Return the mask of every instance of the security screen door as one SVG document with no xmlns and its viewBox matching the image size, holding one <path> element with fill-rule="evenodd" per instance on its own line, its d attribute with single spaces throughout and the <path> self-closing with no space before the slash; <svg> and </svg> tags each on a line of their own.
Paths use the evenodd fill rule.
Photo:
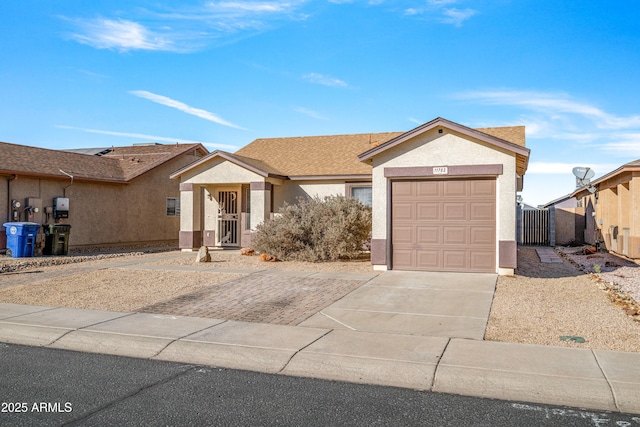
<svg viewBox="0 0 640 427">
<path fill-rule="evenodd" d="M 218 191 L 218 243 L 222 246 L 238 246 L 238 224 L 239 220 L 238 207 L 238 191 Z"/>
</svg>

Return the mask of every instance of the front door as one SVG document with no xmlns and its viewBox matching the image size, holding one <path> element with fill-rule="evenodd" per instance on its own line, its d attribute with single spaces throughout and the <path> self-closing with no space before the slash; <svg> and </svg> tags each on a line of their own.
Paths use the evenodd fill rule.
<svg viewBox="0 0 640 427">
<path fill-rule="evenodd" d="M 221 246 L 238 246 L 238 225 L 239 221 L 238 202 L 238 191 L 218 191 L 218 244 Z"/>
</svg>

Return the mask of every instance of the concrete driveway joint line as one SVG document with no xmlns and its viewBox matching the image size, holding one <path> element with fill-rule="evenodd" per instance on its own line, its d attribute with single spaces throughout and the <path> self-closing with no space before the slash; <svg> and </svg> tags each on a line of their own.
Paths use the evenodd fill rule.
<svg viewBox="0 0 640 427">
<path fill-rule="evenodd" d="M 329 319 L 347 328 L 348 329 L 355 331 L 356 329 L 334 318 L 327 314 L 323 311 L 320 311 L 319 313 Z"/>
</svg>

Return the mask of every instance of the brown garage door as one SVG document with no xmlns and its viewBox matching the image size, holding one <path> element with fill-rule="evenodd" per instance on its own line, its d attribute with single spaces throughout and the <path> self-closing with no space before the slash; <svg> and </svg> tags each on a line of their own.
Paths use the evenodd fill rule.
<svg viewBox="0 0 640 427">
<path fill-rule="evenodd" d="M 392 181 L 392 268 L 400 270 L 495 272 L 496 261 L 496 181 L 491 179 L 459 180 Z"/>
</svg>

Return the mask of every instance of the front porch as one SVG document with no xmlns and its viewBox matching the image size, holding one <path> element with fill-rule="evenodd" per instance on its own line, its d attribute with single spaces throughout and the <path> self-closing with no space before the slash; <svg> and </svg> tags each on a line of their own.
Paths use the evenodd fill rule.
<svg viewBox="0 0 640 427">
<path fill-rule="evenodd" d="M 247 247 L 251 245 L 251 239 L 257 225 L 273 215 L 273 184 L 265 181 L 257 181 L 246 183 L 222 183 L 200 184 L 182 183 L 180 188 L 181 192 L 181 229 L 179 239 L 179 247 L 184 251 L 191 251 L 202 246 L 225 248 Z"/>
</svg>

